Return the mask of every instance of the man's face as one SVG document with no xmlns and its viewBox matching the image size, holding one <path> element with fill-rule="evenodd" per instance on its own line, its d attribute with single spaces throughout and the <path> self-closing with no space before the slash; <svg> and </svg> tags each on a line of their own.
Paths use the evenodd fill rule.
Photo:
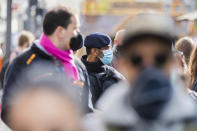
<svg viewBox="0 0 197 131">
<path fill-rule="evenodd" d="M 140 72 L 147 68 L 151 68 L 155 67 L 161 70 L 168 76 L 171 63 L 170 51 L 169 45 L 166 45 L 166 43 L 162 43 L 159 40 L 151 38 L 150 39 L 146 38 L 148 39 L 141 40 L 132 44 L 126 51 L 125 55 L 119 60 L 120 62 L 120 69 L 123 74 L 128 80 L 132 82 L 136 79 Z"/>
<path fill-rule="evenodd" d="M 71 22 L 65 30 L 65 27 L 62 36 L 61 34 L 62 38 L 61 37 L 62 44 L 61 42 L 63 48 L 64 46 L 65 48 L 66 49 L 70 49 L 69 43 L 70 43 L 71 38 L 77 36 L 77 32 L 79 31 L 79 22 L 76 16 L 72 16 L 71 18 Z"/>
<path fill-rule="evenodd" d="M 13 103 L 8 117 L 8 124 L 10 128 L 14 131 L 81 131 L 80 123 L 79 121 L 80 119 L 78 111 L 77 111 L 75 106 L 68 100 L 66 100 L 66 98 L 55 93 L 47 90 L 40 90 L 42 91 L 24 93 L 17 97 L 16 98 Z"/>
</svg>

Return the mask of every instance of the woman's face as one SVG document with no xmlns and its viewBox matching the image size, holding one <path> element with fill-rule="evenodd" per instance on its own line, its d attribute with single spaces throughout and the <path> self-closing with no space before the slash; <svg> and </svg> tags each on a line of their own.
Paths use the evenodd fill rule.
<svg viewBox="0 0 197 131">
<path fill-rule="evenodd" d="M 41 91 L 36 91 L 32 92 L 24 93 L 19 96 L 17 96 L 12 105 L 8 117 L 8 126 L 14 131 L 80 131 L 82 130 L 80 124 L 80 116 L 78 111 L 77 111 L 75 106 L 67 99 L 66 98 L 51 91 L 45 90 L 39 90 Z"/>
</svg>

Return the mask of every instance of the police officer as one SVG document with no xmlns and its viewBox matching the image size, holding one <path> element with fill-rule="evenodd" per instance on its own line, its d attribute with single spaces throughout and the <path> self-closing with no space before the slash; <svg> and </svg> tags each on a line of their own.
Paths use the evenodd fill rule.
<svg viewBox="0 0 197 131">
<path fill-rule="evenodd" d="M 82 56 L 82 59 L 81 59 L 84 64 L 85 65 L 89 75 L 90 83 L 90 88 L 92 95 L 92 101 L 93 105 L 94 105 L 107 88 L 123 79 L 123 76 L 112 67 L 108 65 L 111 63 L 111 62 L 113 58 L 113 52 L 111 48 L 111 40 L 109 36 L 105 34 L 99 33 L 92 33 L 94 34 L 89 34 L 85 39 L 84 46 L 85 44 L 87 55 Z"/>
</svg>

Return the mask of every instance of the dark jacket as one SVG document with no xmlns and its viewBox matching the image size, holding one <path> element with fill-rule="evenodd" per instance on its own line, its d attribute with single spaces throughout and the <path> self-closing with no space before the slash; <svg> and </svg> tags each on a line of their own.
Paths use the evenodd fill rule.
<svg viewBox="0 0 197 131">
<path fill-rule="evenodd" d="M 83 59 L 81 59 L 84 64 L 85 65 L 89 75 L 90 83 L 90 89 L 92 96 L 92 101 L 94 108 L 97 101 L 100 97 L 105 91 L 107 88 L 118 82 L 123 79 L 124 79 L 124 77 L 112 67 L 107 65 L 104 65 L 99 59 L 99 61 L 95 63 L 91 63 L 87 61 L 87 55 L 86 55 L 81 58 Z"/>
<path fill-rule="evenodd" d="M 3 105 L 1 106 L 4 106 L 8 100 L 9 93 L 11 93 L 13 87 L 20 87 L 20 84 L 24 84 L 28 81 L 33 81 L 39 79 L 56 79 L 60 81 L 64 82 L 67 77 L 64 71 L 64 68 L 60 61 L 51 56 L 42 50 L 35 44 L 33 44 L 31 48 L 22 54 L 17 57 L 9 66 L 6 72 L 4 80 L 4 88 L 3 101 Z M 83 106 L 84 104 L 87 112 L 88 108 L 88 96 L 90 83 L 89 82 L 88 74 L 86 70 L 84 65 L 80 61 L 75 58 L 75 63 L 79 72 L 80 79 L 84 84 L 83 88 L 78 87 L 80 94 L 81 94 L 79 99 L 83 102 Z"/>
<path fill-rule="evenodd" d="M 193 89 L 196 93 L 197 91 L 197 78 L 195 78 L 192 86 L 192 91 Z"/>
</svg>

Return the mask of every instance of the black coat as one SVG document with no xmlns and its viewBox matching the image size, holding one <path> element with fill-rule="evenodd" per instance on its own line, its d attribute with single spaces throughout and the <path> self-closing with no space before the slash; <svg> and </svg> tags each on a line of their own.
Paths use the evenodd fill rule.
<svg viewBox="0 0 197 131">
<path fill-rule="evenodd" d="M 60 61 L 49 55 L 42 50 L 35 44 L 33 44 L 31 48 L 17 57 L 9 66 L 6 72 L 4 80 L 4 84 L 3 89 L 4 87 L 4 92 L 2 102 L 2 107 L 4 106 L 9 99 L 9 93 L 11 93 L 13 87 L 20 87 L 20 84 L 24 84 L 26 82 L 31 80 L 31 81 L 44 78 L 52 80 L 55 79 L 62 82 L 66 81 L 67 76 L 66 75 L 64 71 L 64 68 Z M 90 111 L 88 107 L 89 86 L 90 86 L 88 75 L 88 74 L 84 65 L 80 61 L 75 58 L 75 63 L 79 72 L 80 79 L 84 84 L 83 88 L 79 88 L 81 94 L 79 99 L 82 101 L 86 109 L 86 111 Z"/>
<path fill-rule="evenodd" d="M 192 87 L 192 91 L 193 89 L 196 93 L 197 91 L 197 76 L 194 80 Z"/>
<path fill-rule="evenodd" d="M 124 79 L 124 77 L 112 67 L 107 65 L 105 65 L 99 60 L 98 62 L 94 63 L 87 62 L 87 55 L 86 55 L 81 58 L 83 59 L 81 59 L 84 64 L 85 65 L 89 75 L 90 83 L 90 89 L 92 96 L 92 101 L 94 108 L 97 101 L 100 97 L 106 90 L 106 89 L 119 81 Z"/>
</svg>

